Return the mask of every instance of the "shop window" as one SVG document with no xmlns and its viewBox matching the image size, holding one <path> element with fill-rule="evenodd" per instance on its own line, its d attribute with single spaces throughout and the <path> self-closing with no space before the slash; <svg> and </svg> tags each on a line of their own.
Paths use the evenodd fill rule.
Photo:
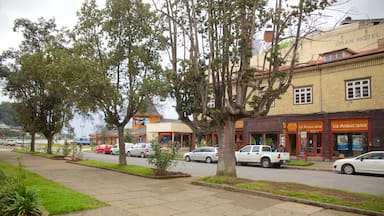
<svg viewBox="0 0 384 216">
<path fill-rule="evenodd" d="M 368 151 L 368 144 L 367 133 L 339 133 L 333 135 L 333 156 L 336 157 L 352 157 L 357 156 Z"/>
<path fill-rule="evenodd" d="M 368 78 L 364 79 L 363 79 L 348 81 L 346 81 L 346 96 L 347 100 L 361 99 L 366 98 L 370 98 L 370 79 Z"/>
<path fill-rule="evenodd" d="M 311 104 L 312 102 L 312 87 L 302 87 L 298 88 L 294 88 L 294 104 L 298 105 L 301 104 Z"/>
<path fill-rule="evenodd" d="M 255 145 L 262 145 L 263 143 L 263 139 L 262 134 L 251 134 L 250 139 L 250 144 Z"/>
</svg>

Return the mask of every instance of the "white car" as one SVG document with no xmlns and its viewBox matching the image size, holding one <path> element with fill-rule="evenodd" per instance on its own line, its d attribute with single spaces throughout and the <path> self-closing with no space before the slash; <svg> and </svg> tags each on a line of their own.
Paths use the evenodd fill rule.
<svg viewBox="0 0 384 216">
<path fill-rule="evenodd" d="M 218 155 L 219 157 L 218 149 L 215 147 L 205 146 L 203 147 L 199 147 L 192 151 L 193 152 L 188 152 L 184 154 L 184 160 L 188 162 L 193 161 L 204 161 L 207 163 L 217 162 L 218 160 Z"/>
<path fill-rule="evenodd" d="M 356 173 L 365 173 L 380 174 L 384 174 L 384 151 L 372 151 L 353 158 L 340 159 L 335 161 L 332 166 L 334 171 L 350 175 Z"/>
</svg>

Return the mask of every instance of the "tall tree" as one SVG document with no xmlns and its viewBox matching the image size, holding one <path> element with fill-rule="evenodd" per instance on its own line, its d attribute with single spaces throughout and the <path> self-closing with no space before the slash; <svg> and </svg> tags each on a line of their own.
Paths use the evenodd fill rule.
<svg viewBox="0 0 384 216">
<path fill-rule="evenodd" d="M 11 97 L 17 101 L 15 106 L 20 122 L 26 131 L 30 132 L 32 137 L 31 151 L 34 151 L 34 141 L 35 133 L 40 132 L 47 138 L 48 142 L 47 153 L 52 153 L 52 144 L 54 135 L 61 131 L 63 125 L 69 121 L 72 117 L 72 106 L 70 86 L 73 68 L 76 64 L 72 61 L 71 52 L 66 46 L 68 41 L 65 37 L 65 30 L 61 30 L 57 29 L 54 19 L 46 20 L 40 17 L 37 22 L 32 22 L 27 19 L 17 19 L 15 22 L 14 31 L 22 31 L 24 38 L 18 50 L 10 50 L 3 53 L 1 63 L 8 66 L 8 73 L 4 75 L 6 78 L 6 89 Z"/>
<path fill-rule="evenodd" d="M 151 11 L 149 4 L 145 4 L 140 0 L 107 0 L 104 8 L 98 9 L 95 0 L 87 0 L 78 13 L 79 20 L 74 32 L 76 49 L 80 59 L 87 65 L 78 81 L 79 92 L 82 99 L 78 106 L 84 110 L 94 110 L 99 109 L 103 111 L 107 124 L 115 126 L 118 130 L 120 155 L 119 160 L 119 165 L 126 165 L 124 138 L 124 128 L 132 117 L 138 112 L 145 109 L 148 101 L 160 93 L 165 86 L 162 81 L 159 54 L 161 47 L 161 32 L 158 28 L 156 14 Z"/>
<path fill-rule="evenodd" d="M 218 163 L 216 175 L 236 176 L 234 149 L 235 139 L 235 121 L 245 118 L 256 118 L 267 115 L 272 103 L 290 87 L 294 69 L 298 45 L 301 39 L 305 34 L 302 27 L 311 13 L 319 9 L 323 9 L 334 0 L 314 0 L 310 1 L 300 0 L 296 5 L 292 5 L 292 1 L 275 0 L 275 6 L 271 9 L 267 9 L 267 0 L 237 0 L 233 1 L 217 0 L 184 0 L 178 1 L 166 0 L 161 12 L 168 29 L 170 45 L 172 70 L 171 77 L 174 78 L 172 85 L 177 104 L 176 109 L 183 121 L 197 130 L 206 128 L 208 122 L 208 126 L 215 129 L 218 133 L 220 157 Z M 257 32 L 264 30 L 267 24 L 272 26 L 273 38 L 265 58 L 264 68 L 254 68 L 251 64 L 253 41 Z M 279 44 L 288 39 L 292 40 L 293 44 L 287 53 L 282 53 Z M 281 65 L 289 64 L 286 70 L 281 70 Z M 181 54 L 177 53 L 179 46 L 184 48 Z"/>
</svg>

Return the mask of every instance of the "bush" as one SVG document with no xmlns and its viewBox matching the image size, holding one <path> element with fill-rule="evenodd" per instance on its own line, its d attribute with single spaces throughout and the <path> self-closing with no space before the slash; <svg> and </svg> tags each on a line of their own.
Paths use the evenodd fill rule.
<svg viewBox="0 0 384 216">
<path fill-rule="evenodd" d="M 16 215 L 21 216 L 34 216 L 42 214 L 40 197 L 36 191 L 28 188 L 26 188 L 24 180 L 26 176 L 25 174 L 25 170 L 18 158 L 19 164 L 18 171 L 15 175 L 9 176 L 5 174 L 1 169 L 0 172 L 0 215 L 8 216 L 12 216 Z"/>
<path fill-rule="evenodd" d="M 41 202 L 39 197 L 37 191 L 30 189 L 26 188 L 25 185 L 19 185 L 15 188 L 5 193 L 4 194 L 1 200 L 2 208 L 1 206 L 2 215 L 7 216 L 16 216 L 14 215 L 23 216 L 38 216 L 42 214 L 41 207 Z"/>
<path fill-rule="evenodd" d="M 156 144 L 152 146 L 155 153 L 153 157 L 149 158 L 148 157 L 148 162 L 150 165 L 154 165 L 159 171 L 160 176 L 161 175 L 165 175 L 168 168 L 172 166 L 174 163 L 175 154 L 175 150 L 174 148 L 168 149 L 164 149 L 162 150 L 159 145 Z"/>
<path fill-rule="evenodd" d="M 65 140 L 64 145 L 62 150 L 63 156 L 67 157 L 69 154 L 71 150 L 70 150 L 69 146 L 70 146 L 68 142 L 66 141 L 68 140 Z"/>
</svg>

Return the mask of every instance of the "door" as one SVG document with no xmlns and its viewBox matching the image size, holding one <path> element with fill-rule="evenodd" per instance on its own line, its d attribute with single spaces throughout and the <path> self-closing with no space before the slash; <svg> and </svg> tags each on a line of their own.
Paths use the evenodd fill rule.
<svg viewBox="0 0 384 216">
<path fill-rule="evenodd" d="M 249 159 L 251 152 L 252 146 L 246 146 L 241 149 L 240 150 L 237 154 L 238 160 L 240 162 L 244 162 L 249 161 Z"/>
<path fill-rule="evenodd" d="M 296 140 L 297 139 L 296 134 L 290 134 L 288 135 L 289 141 L 288 139 L 289 143 L 288 146 L 289 144 L 288 150 L 289 148 L 290 155 L 295 156 L 296 154 L 297 149 Z"/>
<path fill-rule="evenodd" d="M 309 156 L 322 156 L 322 134 L 318 133 L 309 133 L 308 136 L 307 146 L 308 152 L 307 152 Z"/>
</svg>

